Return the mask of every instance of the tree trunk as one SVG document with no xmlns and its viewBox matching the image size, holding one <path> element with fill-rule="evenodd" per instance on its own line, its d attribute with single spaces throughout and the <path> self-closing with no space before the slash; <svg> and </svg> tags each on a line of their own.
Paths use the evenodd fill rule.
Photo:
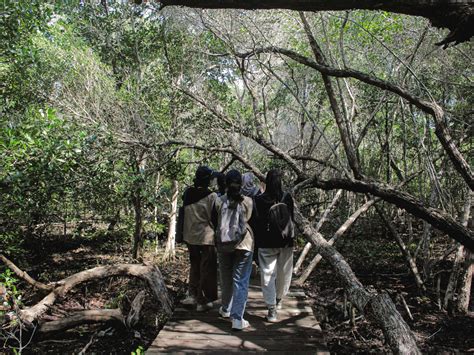
<svg viewBox="0 0 474 355">
<path fill-rule="evenodd" d="M 336 232 L 327 243 L 332 246 L 337 240 L 340 237 L 352 226 L 359 217 L 361 215 L 367 211 L 372 205 L 381 199 L 373 199 L 368 201 L 352 214 L 339 228 Z M 304 283 L 319 263 L 322 258 L 321 254 L 317 254 L 312 260 L 308 266 L 299 278 L 295 282 L 296 285 L 303 285 Z M 314 233 L 317 233 L 316 229 Z"/>
<path fill-rule="evenodd" d="M 458 296 L 456 308 L 459 313 L 463 314 L 467 314 L 469 310 L 469 306 L 471 294 L 471 288 L 472 280 L 474 269 L 474 253 L 466 252 L 465 260 L 465 264 L 464 271 L 461 276 L 461 283 L 460 281 L 461 286 L 458 292 Z"/>
<path fill-rule="evenodd" d="M 361 179 L 362 176 L 356 150 L 351 139 L 346 121 L 337 101 L 330 76 L 324 73 L 321 73 L 325 88 L 330 104 L 341 138 L 349 165 L 356 179 Z M 318 64 L 325 66 L 327 66 L 327 63 L 323 53 L 312 33 L 309 24 L 306 19 L 304 13 L 300 12 L 300 16 L 314 56 Z"/>
<path fill-rule="evenodd" d="M 134 325 L 138 323 L 142 307 L 144 303 L 146 293 L 143 289 L 136 296 L 132 302 L 128 316 L 126 318 L 120 309 L 101 309 L 87 310 L 76 312 L 71 316 L 53 321 L 41 323 L 38 330 L 39 333 L 48 333 L 64 331 L 76 327 L 80 325 L 98 323 L 106 323 L 110 322 L 118 324 L 129 329 L 133 328 Z"/>
<path fill-rule="evenodd" d="M 73 315 L 62 319 L 41 323 L 38 329 L 38 332 L 43 334 L 48 333 L 62 332 L 80 325 L 98 323 L 112 322 L 124 325 L 125 321 L 121 310 L 117 308 L 118 309 L 105 309 L 87 310 L 74 313 Z"/>
<path fill-rule="evenodd" d="M 143 222 L 142 211 L 141 190 L 142 189 L 138 188 L 134 191 L 135 195 L 133 198 L 133 203 L 135 220 L 134 229 L 133 240 L 132 253 L 132 257 L 137 260 L 141 257 L 142 239 L 142 228 Z"/>
<path fill-rule="evenodd" d="M 177 180 L 173 180 L 172 185 L 171 211 L 170 212 L 168 234 L 166 246 L 164 253 L 163 260 L 174 260 L 175 256 L 175 241 L 177 218 L 177 209 L 179 193 L 179 185 Z"/>
<path fill-rule="evenodd" d="M 337 192 L 329 206 L 327 207 L 318 223 L 315 228 L 315 231 L 318 232 L 322 226 L 327 220 L 328 215 L 329 215 L 334 208 L 339 199 L 342 195 L 342 191 L 341 189 L 337 191 Z M 305 246 L 300 255 L 294 267 L 293 274 L 297 274 L 306 257 L 306 256 L 311 248 L 312 245 L 309 241 Z"/>
<path fill-rule="evenodd" d="M 471 294 L 471 290 L 472 278 L 474 270 L 474 253 L 465 250 L 464 265 L 460 278 L 460 287 L 458 291 L 458 296 L 456 304 L 456 308 L 459 313 L 464 314 L 468 313 Z M 470 211 L 468 217 L 466 218 L 468 225 L 469 229 L 474 229 L 474 205 L 473 201 L 474 197 L 474 193 L 470 191 L 469 201 L 470 199 Z"/>
<path fill-rule="evenodd" d="M 155 196 L 159 195 L 158 194 L 161 182 L 161 175 L 158 171 L 155 184 Z M 155 204 L 153 214 L 154 218 L 154 222 L 157 222 L 158 220 L 158 206 L 159 205 Z"/>
<path fill-rule="evenodd" d="M 357 278 L 350 267 L 344 259 L 323 237 L 320 233 L 315 233 L 309 222 L 304 218 L 297 208 L 295 210 L 295 219 L 304 236 L 314 244 L 318 251 L 329 263 L 343 283 L 349 298 L 361 313 L 368 315 L 371 319 L 376 321 L 382 329 L 386 340 L 394 353 L 401 354 L 420 354 L 415 338 L 410 329 L 397 310 L 390 297 L 386 294 L 379 294 L 366 290 Z"/>
<path fill-rule="evenodd" d="M 387 227 L 392 237 L 396 242 L 400 249 L 408 265 L 409 269 L 413 276 L 416 284 L 419 289 L 426 291 L 426 288 L 421 277 L 417 267 L 416 263 L 409 250 L 403 241 L 398 232 L 393 224 L 386 216 L 382 210 L 376 206 L 377 211 Z"/>
</svg>

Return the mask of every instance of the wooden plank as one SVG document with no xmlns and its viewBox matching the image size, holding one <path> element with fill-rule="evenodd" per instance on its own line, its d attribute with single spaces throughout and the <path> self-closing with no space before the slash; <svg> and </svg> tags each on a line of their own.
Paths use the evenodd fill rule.
<svg viewBox="0 0 474 355">
<path fill-rule="evenodd" d="M 149 354 L 155 352 L 174 352 L 179 351 L 194 352 L 234 351 L 291 351 L 295 352 L 312 350 L 312 353 L 328 353 L 324 345 L 320 344 L 304 343 L 297 344 L 275 340 L 265 340 L 251 341 L 238 338 L 228 338 L 217 341 L 213 339 L 209 340 L 193 340 L 173 339 L 162 342 L 161 347 L 159 344 L 155 344 L 146 351 Z"/>
<path fill-rule="evenodd" d="M 300 289 L 292 289 L 283 304 L 283 309 L 278 311 L 279 322 L 275 323 L 266 322 L 267 307 L 264 303 L 260 287 L 255 282 L 250 287 L 245 317 L 250 323 L 250 327 L 242 331 L 232 331 L 230 320 L 220 317 L 217 311 L 219 302 L 215 303 L 214 309 L 204 312 L 198 312 L 193 309 L 181 307 L 176 308 L 172 317 L 160 332 L 147 353 L 161 353 L 165 352 L 182 353 L 205 353 L 209 352 L 218 353 L 224 353 L 240 351 L 277 351 L 282 354 L 289 353 L 327 354 L 324 338 L 319 324 L 312 311 L 311 302 Z"/>
</svg>

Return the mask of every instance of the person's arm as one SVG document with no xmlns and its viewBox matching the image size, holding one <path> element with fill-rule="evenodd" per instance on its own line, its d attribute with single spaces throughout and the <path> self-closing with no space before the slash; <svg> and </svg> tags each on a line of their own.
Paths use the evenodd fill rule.
<svg viewBox="0 0 474 355">
<path fill-rule="evenodd" d="M 258 222 L 259 216 L 257 207 L 256 200 L 255 198 L 252 198 L 252 209 L 251 216 L 248 222 L 248 224 L 254 232 L 255 233 L 258 227 Z"/>
<path fill-rule="evenodd" d="M 186 188 L 183 193 L 182 198 L 183 207 L 184 206 L 186 206 L 187 202 L 187 200 L 186 202 L 187 198 L 188 188 Z"/>
<path fill-rule="evenodd" d="M 215 198 L 212 204 L 211 213 L 211 224 L 214 230 L 215 229 L 217 228 L 218 220 L 218 214 L 216 206 L 216 201 L 218 197 L 216 198 Z"/>
</svg>

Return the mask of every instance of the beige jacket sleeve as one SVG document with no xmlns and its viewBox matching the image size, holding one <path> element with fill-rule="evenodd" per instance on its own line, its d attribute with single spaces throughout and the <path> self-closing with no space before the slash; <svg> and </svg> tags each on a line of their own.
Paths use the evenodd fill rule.
<svg viewBox="0 0 474 355">
<path fill-rule="evenodd" d="M 211 212 L 217 195 L 214 193 L 211 194 L 193 204 L 185 206 L 184 211 L 184 219 L 183 238 L 186 243 L 193 245 L 214 245 L 214 227 L 211 223 Z"/>
</svg>

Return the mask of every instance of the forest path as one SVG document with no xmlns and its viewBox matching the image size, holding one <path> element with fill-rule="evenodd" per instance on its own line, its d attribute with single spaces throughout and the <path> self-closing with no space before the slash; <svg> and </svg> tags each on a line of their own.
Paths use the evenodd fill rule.
<svg viewBox="0 0 474 355">
<path fill-rule="evenodd" d="M 327 350 L 320 325 L 313 313 L 309 300 L 301 289 L 291 288 L 289 293 L 283 304 L 283 309 L 278 311 L 279 323 L 269 323 L 264 320 L 267 312 L 258 280 L 251 280 L 245 317 L 250 323 L 250 327 L 242 331 L 232 331 L 230 320 L 219 317 L 218 313 L 219 301 L 215 302 L 215 307 L 207 312 L 200 312 L 180 307 L 176 308 L 172 317 L 166 324 L 148 350 L 147 354 L 170 352 L 185 352 L 194 353 L 251 351 L 255 352 L 274 351 L 291 354 L 297 353 L 320 354 L 330 354 Z"/>
</svg>

